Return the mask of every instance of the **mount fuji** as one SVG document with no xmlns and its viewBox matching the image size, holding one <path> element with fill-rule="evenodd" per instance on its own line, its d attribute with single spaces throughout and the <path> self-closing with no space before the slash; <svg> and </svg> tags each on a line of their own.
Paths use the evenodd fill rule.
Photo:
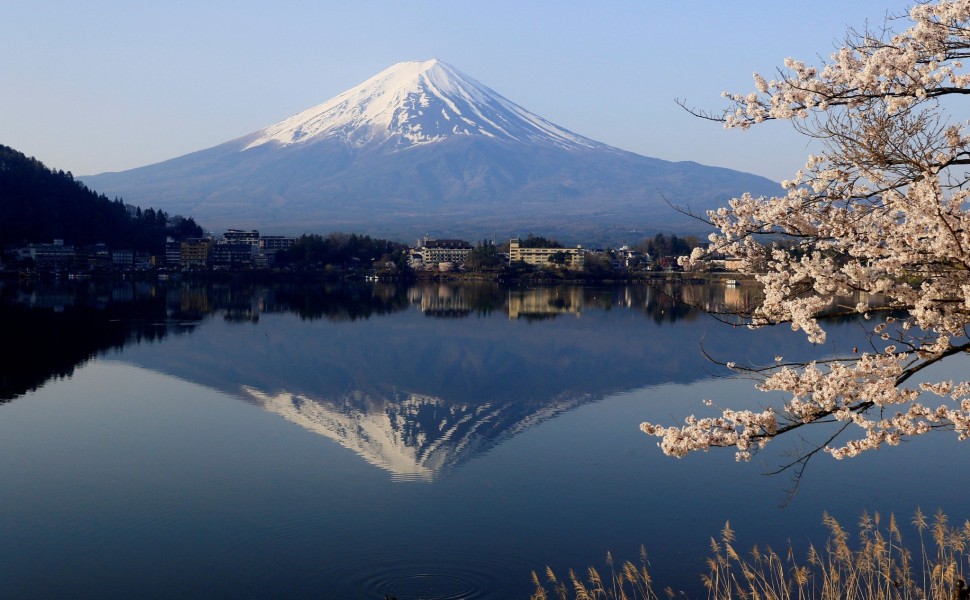
<svg viewBox="0 0 970 600">
<path fill-rule="evenodd" d="M 443 62 L 433 60 L 399 63 L 330 100 L 259 131 L 204 150 L 132 170 L 81 177 L 84 183 L 102 194 L 192 217 L 209 228 L 250 227 L 281 233 L 357 231 L 390 236 L 414 236 L 428 232 L 473 238 L 515 235 L 527 231 L 556 234 L 568 239 L 605 240 L 638 230 L 648 234 L 698 228 L 698 222 L 670 208 L 670 203 L 701 211 L 723 205 L 727 199 L 747 191 L 758 194 L 778 192 L 778 184 L 754 175 L 688 162 L 669 162 L 624 151 L 573 133 L 530 112 Z"/>
</svg>

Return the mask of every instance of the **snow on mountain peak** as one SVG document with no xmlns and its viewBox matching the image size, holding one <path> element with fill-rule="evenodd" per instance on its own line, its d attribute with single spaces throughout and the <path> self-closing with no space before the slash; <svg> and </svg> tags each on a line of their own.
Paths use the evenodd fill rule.
<svg viewBox="0 0 970 600">
<path fill-rule="evenodd" d="M 244 149 L 271 143 L 290 145 L 326 139 L 342 140 L 356 147 L 390 143 L 395 149 L 436 142 L 454 136 L 482 136 L 532 142 L 543 141 L 566 147 L 602 147 L 602 145 L 557 126 L 526 110 L 439 60 L 433 59 L 425 61 L 401 62 L 327 101 L 253 134 L 252 140 Z"/>
</svg>

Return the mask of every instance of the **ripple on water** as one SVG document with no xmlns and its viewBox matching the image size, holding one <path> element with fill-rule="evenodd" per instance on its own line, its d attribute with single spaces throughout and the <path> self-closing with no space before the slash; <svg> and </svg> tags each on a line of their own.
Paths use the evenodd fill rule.
<svg viewBox="0 0 970 600">
<path fill-rule="evenodd" d="M 499 600 L 521 595 L 523 588 L 528 589 L 530 569 L 525 560 L 512 556 L 498 556 L 460 551 L 412 551 L 402 553 L 371 553 L 350 565 L 345 564 L 333 573 L 333 577 L 352 588 L 356 597 L 383 600 L 385 596 L 402 600 Z"/>
</svg>

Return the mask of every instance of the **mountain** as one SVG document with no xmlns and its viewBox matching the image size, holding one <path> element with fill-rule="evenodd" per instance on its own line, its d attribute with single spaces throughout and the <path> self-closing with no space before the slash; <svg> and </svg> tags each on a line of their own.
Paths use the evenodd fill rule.
<svg viewBox="0 0 970 600">
<path fill-rule="evenodd" d="M 402 62 L 326 102 L 259 131 L 202 151 L 132 170 L 83 177 L 83 181 L 99 191 L 195 218 L 209 227 L 253 227 L 284 232 L 362 230 L 375 234 L 415 236 L 429 231 L 452 235 L 504 237 L 530 231 L 559 234 L 568 239 L 609 232 L 698 229 L 698 222 L 671 209 L 668 202 L 700 211 L 718 206 L 742 192 L 777 193 L 778 184 L 754 175 L 688 162 L 669 162 L 617 149 L 566 130 L 530 112 L 441 61 Z"/>
</svg>

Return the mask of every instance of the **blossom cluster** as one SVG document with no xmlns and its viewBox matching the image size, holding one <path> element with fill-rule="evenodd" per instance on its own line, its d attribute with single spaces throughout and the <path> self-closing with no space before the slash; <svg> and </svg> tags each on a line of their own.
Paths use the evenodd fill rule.
<svg viewBox="0 0 970 600">
<path fill-rule="evenodd" d="M 804 168 L 783 184 L 783 194 L 775 197 L 740 196 L 707 216 L 718 232 L 710 236 L 711 249 L 740 259 L 740 271 L 757 279 L 764 287 L 764 299 L 749 316 L 752 327 L 786 323 L 816 344 L 826 341 L 825 316 L 840 312 L 868 315 L 874 310 L 893 311 L 891 319 L 870 324 L 871 351 L 805 364 L 778 364 L 760 369 L 762 390 L 784 392 L 788 399 L 780 406 L 757 413 L 727 411 L 715 418 L 689 418 L 681 428 L 642 424 L 643 432 L 661 437 L 663 452 L 676 456 L 715 446 L 736 447 L 740 460 L 777 435 L 820 421 L 838 421 L 858 428 L 852 439 L 824 448 L 839 459 L 941 428 L 954 429 L 962 440 L 970 435 L 970 383 L 905 386 L 909 378 L 931 364 L 970 349 L 970 221 L 967 167 L 970 163 L 970 136 L 966 122 L 951 123 L 946 96 L 970 93 L 970 77 L 960 61 L 970 55 L 970 0 L 943 0 L 934 4 L 919 4 L 908 13 L 913 24 L 901 34 L 879 37 L 867 33 L 855 36 L 819 68 L 788 58 L 779 80 L 755 75 L 755 92 L 725 95 L 733 106 L 722 116 L 726 127 L 744 129 L 768 119 L 792 120 L 799 132 L 824 140 L 825 151 L 808 157 Z M 855 294 L 864 299 L 852 307 L 833 305 L 833 298 Z M 704 253 L 697 251 L 682 261 L 686 269 L 699 265 Z M 947 398 L 945 404 L 931 409 L 923 398 L 934 395 Z"/>
</svg>

